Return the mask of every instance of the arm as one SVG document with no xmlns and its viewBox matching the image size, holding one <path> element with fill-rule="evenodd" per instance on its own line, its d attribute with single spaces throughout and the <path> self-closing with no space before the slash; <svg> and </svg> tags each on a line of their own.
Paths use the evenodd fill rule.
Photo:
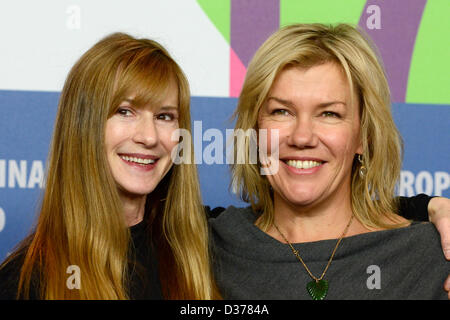
<svg viewBox="0 0 450 320">
<path fill-rule="evenodd" d="M 0 266 L 0 300 L 16 300 L 18 286 L 20 275 L 20 271 L 22 264 L 22 260 L 17 258 L 15 259 L 6 259 Z"/>
<path fill-rule="evenodd" d="M 400 202 L 400 215 L 408 219 L 422 221 L 426 221 L 428 220 L 434 224 L 441 237 L 441 243 L 444 254 L 447 260 L 450 260 L 450 199 L 442 197 L 436 197 L 432 198 L 424 194 L 420 194 L 412 198 L 401 197 L 399 198 Z M 444 284 L 444 288 L 448 293 L 448 297 L 450 300 L 450 274 Z"/>
<path fill-rule="evenodd" d="M 211 210 L 212 209 L 208 206 L 204 206 L 204 207 L 206 214 L 207 219 L 212 218 L 216 218 L 219 214 L 225 210 L 225 208 L 221 207 L 217 207 Z"/>
<path fill-rule="evenodd" d="M 442 197 L 436 197 L 431 200 L 428 205 L 429 219 L 436 227 L 441 236 L 441 241 L 443 250 L 447 260 L 450 260 L 450 199 Z"/>
<path fill-rule="evenodd" d="M 433 198 L 424 194 L 420 194 L 413 197 L 399 197 L 400 207 L 400 215 L 408 219 L 419 221 L 429 221 L 433 223 L 440 234 L 443 251 L 447 259 L 450 260 L 450 199 L 442 197 L 435 197 Z"/>
<path fill-rule="evenodd" d="M 407 219 L 418 221 L 428 221 L 429 219 L 428 206 L 431 201 L 431 197 L 425 194 L 419 194 L 412 197 L 399 197 L 399 215 Z"/>
<path fill-rule="evenodd" d="M 443 251 L 445 256 L 447 260 L 450 260 L 450 203 L 450 199 L 442 197 L 437 197 L 432 199 L 429 204 L 428 208 L 430 220 L 436 227 L 441 236 L 441 242 Z M 444 288 L 448 293 L 448 297 L 450 300 L 450 274 L 446 280 L 444 284 Z"/>
</svg>

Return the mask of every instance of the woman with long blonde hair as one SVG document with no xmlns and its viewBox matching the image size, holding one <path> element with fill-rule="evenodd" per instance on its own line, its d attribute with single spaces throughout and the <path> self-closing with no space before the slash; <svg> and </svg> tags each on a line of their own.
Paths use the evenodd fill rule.
<svg viewBox="0 0 450 320">
<path fill-rule="evenodd" d="M 195 165 L 187 164 L 173 165 L 171 155 L 179 141 L 176 132 L 178 128 L 190 129 L 190 98 L 188 82 L 181 69 L 164 48 L 155 41 L 134 38 L 121 32 L 104 38 L 87 51 L 71 69 L 61 94 L 48 162 L 48 170 L 44 193 L 36 226 L 33 231 L 3 264 L 0 273 L 7 281 L 0 284 L 0 294 L 5 298 L 68 299 L 210 299 L 218 297 L 210 268 L 207 227 L 201 199 Z"/>
</svg>

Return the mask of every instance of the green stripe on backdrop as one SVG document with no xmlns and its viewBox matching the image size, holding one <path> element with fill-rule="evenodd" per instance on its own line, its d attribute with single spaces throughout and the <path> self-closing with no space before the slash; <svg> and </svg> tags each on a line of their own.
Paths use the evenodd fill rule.
<svg viewBox="0 0 450 320">
<path fill-rule="evenodd" d="M 428 0 L 422 18 L 417 35 L 410 68 L 406 96 L 406 103 L 419 103 L 450 104 L 450 0 Z"/>
<path fill-rule="evenodd" d="M 228 43 L 230 43 L 230 26 L 231 4 L 231 0 L 213 0 L 215 1 L 207 0 L 196 0 L 202 9 L 206 14 Z"/>
<path fill-rule="evenodd" d="M 367 0 L 347 0 L 343 1 L 329 0 L 280 0 L 280 25 L 282 26 L 294 23 L 323 23 L 327 24 L 336 23 L 349 23 L 357 25 Z"/>
</svg>

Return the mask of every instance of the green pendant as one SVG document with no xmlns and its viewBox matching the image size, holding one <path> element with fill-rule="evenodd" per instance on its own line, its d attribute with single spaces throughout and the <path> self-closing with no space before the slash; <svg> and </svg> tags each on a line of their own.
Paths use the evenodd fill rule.
<svg viewBox="0 0 450 320">
<path fill-rule="evenodd" d="M 328 281 L 323 279 L 316 282 L 315 280 L 312 281 L 307 284 L 307 290 L 313 300 L 322 300 L 326 297 L 328 290 Z"/>
</svg>

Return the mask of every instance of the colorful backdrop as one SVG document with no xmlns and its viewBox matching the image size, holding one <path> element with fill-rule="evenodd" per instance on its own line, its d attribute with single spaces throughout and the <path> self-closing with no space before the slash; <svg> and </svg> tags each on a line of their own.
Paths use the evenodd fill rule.
<svg viewBox="0 0 450 320">
<path fill-rule="evenodd" d="M 193 121 L 202 121 L 202 132 L 196 137 L 203 147 L 195 151 L 200 160 L 204 149 L 210 142 L 202 135 L 208 128 L 218 128 L 225 134 L 225 129 L 234 127 L 230 117 L 235 107 L 248 64 L 258 46 L 274 31 L 281 26 L 292 23 L 330 23 L 345 22 L 359 25 L 373 38 L 384 61 L 392 94 L 394 118 L 402 134 L 405 144 L 404 163 L 398 190 L 399 194 L 408 196 L 420 193 L 450 197 L 450 36 L 450 1 L 446 0 L 169 0 L 28 0 L 2 1 L 0 5 L 0 254 L 1 261 L 32 228 L 42 191 L 48 149 L 60 91 L 69 69 L 82 53 L 104 36 L 115 31 L 127 32 L 135 36 L 155 39 L 165 46 L 184 69 L 191 84 Z M 211 206 L 244 205 L 229 190 L 229 176 L 227 164 L 201 164 L 199 168 L 204 203 Z"/>
</svg>

